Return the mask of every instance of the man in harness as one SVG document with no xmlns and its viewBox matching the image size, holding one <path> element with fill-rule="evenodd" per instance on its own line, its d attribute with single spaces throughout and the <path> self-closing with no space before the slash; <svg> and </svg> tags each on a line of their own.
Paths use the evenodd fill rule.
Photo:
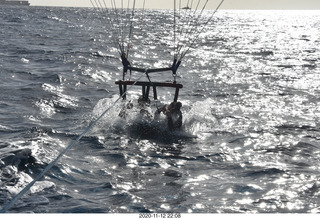
<svg viewBox="0 0 320 219">
<path fill-rule="evenodd" d="M 180 110 L 182 106 L 181 102 L 172 102 L 169 106 L 165 105 L 162 107 L 157 109 L 156 113 L 155 111 L 155 116 L 159 115 L 161 112 L 166 116 L 167 120 L 167 124 L 170 131 L 177 130 L 181 128 L 182 124 L 182 114 L 181 110 Z"/>
</svg>

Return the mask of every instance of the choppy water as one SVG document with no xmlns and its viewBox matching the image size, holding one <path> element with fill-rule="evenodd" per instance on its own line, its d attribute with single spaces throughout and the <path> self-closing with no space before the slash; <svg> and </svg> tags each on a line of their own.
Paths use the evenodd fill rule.
<svg viewBox="0 0 320 219">
<path fill-rule="evenodd" d="M 8 212 L 196 212 L 200 213 L 261 212 L 320 212 L 319 162 L 320 156 L 319 60 L 320 54 L 319 11 L 220 11 L 206 33 L 202 35 L 198 48 L 186 57 L 180 69 L 178 81 L 184 84 L 180 97 L 183 107 L 183 131 L 170 133 L 159 125 L 154 127 L 155 131 L 148 134 L 135 117 L 125 121 L 117 116 L 122 103 L 118 105 L 88 134 Z M 7 8 L 0 8 L 0 176 L 0 207 L 4 205 L 41 171 L 107 107 L 118 97 L 118 89 L 113 83 L 121 77 L 121 64 L 116 50 L 108 40 L 108 33 L 94 17 L 94 12 L 88 9 L 68 8 Z M 157 66 L 167 62 L 169 51 L 159 25 L 148 19 L 147 28 L 156 27 L 145 45 L 135 45 L 133 61 L 150 65 L 155 61 Z M 147 11 L 148 17 L 156 16 L 158 20 L 166 20 L 167 11 Z M 173 96 L 165 90 L 161 98 L 161 102 L 170 102 Z M 130 92 L 130 99 L 137 98 L 138 90 Z"/>
</svg>

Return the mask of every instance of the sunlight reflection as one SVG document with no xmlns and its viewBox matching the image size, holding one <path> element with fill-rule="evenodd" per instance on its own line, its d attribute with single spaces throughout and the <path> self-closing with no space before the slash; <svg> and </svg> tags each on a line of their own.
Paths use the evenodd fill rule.
<svg viewBox="0 0 320 219">
<path fill-rule="evenodd" d="M 245 198 L 245 199 L 235 201 L 238 203 L 241 204 L 252 204 L 254 200 L 253 200 L 249 198 Z"/>
<path fill-rule="evenodd" d="M 210 177 L 206 175 L 199 175 L 198 177 L 191 179 L 193 178 L 188 179 L 188 182 L 198 182 L 208 180 L 210 179 Z"/>
</svg>

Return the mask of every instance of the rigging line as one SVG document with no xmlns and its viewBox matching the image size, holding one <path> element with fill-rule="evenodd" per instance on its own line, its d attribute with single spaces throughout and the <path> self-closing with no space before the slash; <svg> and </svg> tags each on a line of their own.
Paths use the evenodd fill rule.
<svg viewBox="0 0 320 219">
<path fill-rule="evenodd" d="M 174 59 L 177 59 L 177 51 L 179 47 L 179 41 L 176 43 L 174 43 Z M 181 13 L 181 7 L 182 3 L 180 2 L 183 0 L 179 0 L 179 10 L 178 19 L 179 17 L 178 22 L 179 22 L 182 16 Z M 183 28 L 182 26 L 180 29 L 178 24 L 178 28 L 175 32 L 175 34 L 178 32 L 180 32 L 179 36 L 180 34 L 181 36 L 181 31 Z M 189 4 L 189 0 L 188 0 L 188 4 Z"/>
<path fill-rule="evenodd" d="M 201 0 L 199 0 L 194 10 L 192 15 L 189 15 L 189 22 L 187 26 L 188 27 L 185 32 L 182 38 L 180 39 L 185 39 L 185 42 L 189 42 L 195 31 L 198 27 L 200 23 L 200 20 L 202 16 L 204 10 L 208 2 L 208 0 L 203 4 L 201 11 L 198 15 L 196 19 L 192 19 L 195 18 L 200 4 Z M 180 54 L 183 47 L 182 45 L 177 52 L 179 54 Z"/>
<path fill-rule="evenodd" d="M 174 54 L 176 50 L 176 0 L 174 0 Z M 174 55 L 174 59 L 176 59 L 177 58 L 175 54 Z"/>
<path fill-rule="evenodd" d="M 110 19 L 109 19 L 105 18 L 109 21 L 109 24 L 111 24 L 110 20 L 111 20 L 111 12 L 110 11 L 105 0 L 103 0 L 104 6 L 104 7 L 106 14 L 108 14 L 110 17 L 109 16 Z"/>
<path fill-rule="evenodd" d="M 100 1 L 101 0 L 94 0 L 95 4 L 94 4 L 92 0 L 90 0 L 92 4 L 95 9 L 97 14 L 102 14 L 99 17 L 102 24 L 103 24 L 105 20 L 107 24 L 108 23 L 111 27 L 111 20 L 106 17 L 105 16 L 104 11 L 105 13 L 110 15 L 109 10 L 108 12 L 108 8 L 106 8 L 104 9 Z M 115 42 L 114 40 L 115 45 L 118 45 Z M 104 0 L 102 1 L 106 2 Z"/>
<path fill-rule="evenodd" d="M 117 9 L 117 18 L 119 34 L 118 39 L 119 39 L 119 43 L 121 46 L 121 54 L 125 54 L 125 35 L 126 37 L 125 28 L 125 23 L 124 21 L 126 14 L 124 10 L 124 1 L 122 0 L 119 7 L 116 6 L 116 4 L 115 0 L 113 0 L 113 5 L 115 5 Z"/>
<path fill-rule="evenodd" d="M 98 121 L 106 115 L 108 111 L 110 111 L 116 104 L 121 99 L 122 99 L 125 94 L 141 79 L 144 74 L 141 74 L 141 75 L 122 95 L 105 110 L 97 119 L 92 122 L 91 123 L 78 137 L 69 145 L 51 162 L 50 162 L 42 172 L 36 176 L 34 180 L 32 181 L 22 190 L 9 202 L 0 210 L 0 213 L 4 213 L 19 199 L 27 192 L 29 191 L 32 186 L 50 170 L 66 152 L 67 152 L 87 133 L 96 125 Z M 147 69 L 145 73 L 146 75 L 147 71 Z"/>
<path fill-rule="evenodd" d="M 94 0 L 94 3 L 93 0 L 90 0 L 91 3 L 94 9 L 98 15 L 99 17 L 99 21 L 100 19 L 101 24 L 104 24 L 104 21 L 107 21 L 108 24 L 108 20 L 110 25 L 110 19 L 109 21 L 106 17 L 104 20 L 104 14 L 102 10 L 97 1 L 98 0 Z M 114 45 L 117 47 L 117 43 L 113 40 Z M 102 15 L 99 15 L 100 14 Z"/>
<path fill-rule="evenodd" d="M 105 20 L 107 22 L 109 26 L 112 26 L 111 21 L 111 15 L 109 12 L 108 8 L 106 8 L 107 15 L 108 13 L 110 16 L 110 19 L 109 20 L 108 18 L 104 16 L 104 13 L 102 7 L 100 7 L 97 1 L 99 1 L 101 0 L 94 0 L 94 2 L 91 0 L 90 0 L 92 4 L 92 5 L 94 8 L 99 17 L 101 24 L 104 24 Z M 116 48 L 120 45 L 119 44 L 116 39 L 113 33 L 112 35 L 112 42 Z M 100 1 L 100 6 L 101 4 L 101 2 Z M 100 17 L 99 15 L 100 13 Z"/>
<path fill-rule="evenodd" d="M 118 8 L 116 4 L 115 0 L 110 0 L 112 9 L 114 12 L 115 19 L 118 25 L 117 27 L 114 23 L 110 25 L 113 27 L 113 33 L 118 33 L 116 37 L 120 50 L 120 56 L 124 51 L 124 40 L 122 40 L 123 38 L 123 29 L 120 27 L 122 23 L 121 21 L 122 21 L 118 11 Z"/>
<path fill-rule="evenodd" d="M 195 28 L 193 27 L 197 27 L 200 23 L 199 21 L 202 15 L 205 8 L 206 7 L 209 0 L 206 0 L 206 1 L 203 6 L 200 13 L 199 12 L 198 17 L 195 22 L 193 18 L 192 21 L 194 21 L 193 24 L 193 26 L 187 34 L 189 37 L 189 34 L 193 31 L 191 30 Z M 194 12 L 193 16 L 196 16 L 196 13 L 199 7 L 201 0 L 199 0 Z"/>
<path fill-rule="evenodd" d="M 123 48 L 122 53 L 124 53 L 124 23 L 122 20 L 121 25 L 121 40 L 122 46 Z M 124 16 L 124 4 L 123 0 L 121 0 L 121 15 Z"/>
<path fill-rule="evenodd" d="M 189 30 L 186 33 L 186 42 L 189 42 L 193 36 L 194 36 L 198 29 L 200 25 L 202 16 L 205 8 L 206 8 L 207 5 L 209 0 L 205 0 L 207 1 L 203 4 L 201 11 L 198 14 L 197 18 L 196 19 L 192 19 Z M 196 17 L 196 14 L 200 4 L 201 0 L 199 0 L 197 5 L 192 16 L 192 17 Z M 179 52 L 181 52 L 180 50 Z"/>
<path fill-rule="evenodd" d="M 105 0 L 103 0 L 104 4 L 104 6 L 108 11 L 108 8 Z"/>
<path fill-rule="evenodd" d="M 121 21 L 117 6 L 115 0 L 110 0 L 112 9 L 114 10 L 114 14 L 116 18 L 115 17 L 116 22 L 117 20 L 118 26 L 117 28 L 115 24 L 111 24 L 111 25 L 113 28 L 112 34 L 113 33 L 119 32 L 118 33 L 116 37 L 117 40 L 120 48 L 120 53 L 123 53 L 124 51 L 124 45 L 123 34 L 122 29 L 120 27 L 122 22 Z M 120 39 L 121 37 L 121 41 L 120 43 Z"/>
<path fill-rule="evenodd" d="M 107 5 L 106 1 L 104 0 L 103 1 L 104 5 L 104 9 L 107 13 L 106 14 L 110 15 L 108 16 L 110 17 L 105 19 L 108 21 L 110 28 L 111 26 L 114 30 L 115 29 L 111 21 L 112 17 L 112 14 Z M 117 44 L 119 44 L 119 40 L 114 40 L 116 43 Z M 114 35 L 112 30 L 112 36 Z M 117 38 L 115 37 L 113 37 L 113 39 Z M 119 32 L 118 36 L 120 34 Z"/>
<path fill-rule="evenodd" d="M 129 34 L 128 49 L 131 49 L 130 43 L 131 45 L 132 43 L 133 39 L 132 41 L 134 27 L 133 23 L 134 23 L 135 12 L 136 0 L 133 1 L 132 9 L 131 12 L 132 10 L 130 21 L 130 30 Z M 129 50 L 128 51 L 129 54 Z"/>
<path fill-rule="evenodd" d="M 180 17 L 182 5 L 181 4 L 181 0 L 179 0 L 179 12 L 178 16 Z"/>
<path fill-rule="evenodd" d="M 94 0 L 95 3 L 95 7 L 99 8 L 99 6 L 97 2 L 97 0 Z M 93 1 L 90 0 L 92 4 L 93 4 Z"/>
<path fill-rule="evenodd" d="M 100 2 L 100 0 L 98 0 L 101 8 L 101 10 L 103 13 L 102 12 L 102 17 L 105 18 L 105 19 L 110 27 L 111 25 L 112 27 L 111 20 L 111 12 L 109 12 L 109 10 L 105 1 L 106 0 L 102 0 L 103 2 L 103 4 Z M 105 17 L 105 15 L 109 15 L 109 19 L 108 17 Z M 102 5 L 104 4 L 104 6 Z"/>
<path fill-rule="evenodd" d="M 188 24 L 190 21 L 191 16 L 190 16 L 192 12 L 193 4 L 194 0 L 191 0 L 191 2 L 190 11 L 188 8 L 187 12 L 188 10 L 187 20 L 188 18 Z M 189 0 L 188 3 L 189 5 Z"/>
<path fill-rule="evenodd" d="M 117 44 L 116 48 L 117 47 L 119 46 L 119 50 L 122 51 L 120 40 L 121 33 L 118 27 L 117 29 L 116 26 L 113 22 L 111 22 L 113 17 L 115 16 L 114 20 L 118 22 L 116 23 L 120 23 L 119 17 L 118 15 L 116 6 L 114 1 L 110 0 L 111 5 L 111 9 L 112 9 L 114 13 L 111 13 L 110 11 L 110 21 L 111 33 Z M 107 5 L 104 6 L 107 7 Z M 119 53 L 121 53 L 120 51 Z"/>
<path fill-rule="evenodd" d="M 130 26 L 130 30 L 128 40 L 127 54 L 127 58 L 129 55 L 130 45 L 132 43 L 133 27 L 133 19 L 135 14 L 135 10 L 136 0 L 133 1 L 132 12 Z"/>
<path fill-rule="evenodd" d="M 129 8 L 130 4 L 130 0 L 128 0 L 127 5 L 127 11 L 129 14 L 129 10 L 130 6 Z"/>
<path fill-rule="evenodd" d="M 125 9 L 125 4 L 124 0 L 121 0 L 121 12 L 119 16 L 119 12 L 117 12 L 119 17 L 118 21 L 119 25 L 120 32 L 119 39 L 121 42 L 121 47 L 122 47 L 121 51 L 122 55 L 125 54 L 125 49 L 126 45 L 125 40 L 126 42 L 126 36 L 127 34 L 125 30 L 126 30 L 127 24 L 126 20 L 127 14 L 126 10 Z M 112 1 L 114 1 L 114 5 L 116 5 L 116 4 L 115 0 Z M 129 2 L 129 1 L 130 0 L 126 1 Z M 119 9 L 120 11 L 120 6 Z M 127 7 L 128 9 L 128 6 Z"/>
<path fill-rule="evenodd" d="M 103 7 L 100 0 L 98 0 L 98 2 L 103 13 Z"/>
<path fill-rule="evenodd" d="M 101 14 L 102 19 L 105 15 L 106 14 L 108 14 L 108 10 L 105 9 L 107 8 L 104 8 L 100 0 L 98 0 L 99 5 L 97 6 L 100 8 Z"/>
<path fill-rule="evenodd" d="M 115 9 L 114 4 L 114 0 L 110 0 L 112 9 L 114 10 Z"/>
<path fill-rule="evenodd" d="M 187 27 L 190 22 L 190 17 L 191 19 L 190 13 L 191 15 L 192 11 L 191 9 L 189 9 L 185 10 L 185 11 L 183 19 L 180 18 L 181 23 L 183 23 L 185 19 L 186 22 L 185 23 Z M 182 39 L 183 39 L 182 36 L 186 35 L 182 33 L 186 32 L 183 30 L 185 30 L 184 26 L 181 25 L 179 36 L 180 40 L 179 39 L 178 45 L 179 45 Z M 178 54 L 179 54 L 182 47 L 182 45 L 181 45 L 177 47 L 177 51 L 175 51 L 175 55 L 178 56 Z M 191 4 L 190 8 L 194 7 L 193 6 L 193 0 L 191 0 Z M 188 0 L 187 4 L 189 8 L 189 6 L 190 0 Z"/>
<path fill-rule="evenodd" d="M 189 4 L 190 0 L 188 0 L 187 5 L 188 8 L 189 6 Z M 191 8 L 192 8 L 192 7 L 191 6 Z"/>
<path fill-rule="evenodd" d="M 141 12 L 142 15 L 140 17 L 140 22 L 139 31 L 139 35 L 143 36 L 142 35 L 142 28 L 144 20 L 145 14 L 145 0 L 143 2 L 142 14 Z M 135 41 L 135 39 L 133 39 L 130 45 L 130 47 L 131 49 Z"/>
<path fill-rule="evenodd" d="M 95 4 L 96 11 L 99 13 L 101 13 L 101 15 L 104 15 L 103 14 L 102 10 L 101 12 L 101 7 L 99 5 L 99 0 L 94 0 Z M 103 16 L 99 17 L 101 18 Z M 91 2 L 92 2 L 92 1 L 91 0 Z"/>
<path fill-rule="evenodd" d="M 128 18 L 128 16 L 130 13 L 130 0 L 127 0 L 127 5 L 126 9 L 125 18 Z M 128 21 L 130 21 L 129 19 Z M 129 17 L 130 19 L 130 16 Z M 127 25 L 127 22 L 126 23 Z"/>
<path fill-rule="evenodd" d="M 118 21 L 122 24 L 119 24 L 119 27 L 121 31 L 121 36 L 120 34 L 122 49 L 122 54 L 126 54 L 125 51 L 128 44 L 127 42 L 126 44 L 126 39 L 128 34 L 126 30 L 128 25 L 127 23 L 128 7 L 128 5 L 126 11 L 125 9 L 125 5 L 123 0 L 121 0 L 121 12 L 119 17 L 120 19 L 120 21 Z M 129 1 L 128 2 L 129 4 Z"/>
<path fill-rule="evenodd" d="M 179 42 L 179 41 L 175 43 L 174 46 L 175 46 L 174 49 L 174 59 L 177 59 L 177 56 L 176 51 L 178 50 Z M 182 6 L 181 1 L 183 0 L 179 0 L 179 8 L 178 13 L 179 11 L 178 15 L 178 19 L 179 17 L 178 22 L 181 17 L 181 10 Z M 179 31 L 177 30 L 175 30 L 175 33 Z M 179 30 L 179 26 L 178 24 L 178 28 Z"/>
<path fill-rule="evenodd" d="M 207 24 L 212 20 L 214 16 L 221 6 L 223 4 L 224 0 L 221 0 L 221 1 L 210 17 L 204 24 L 201 29 L 197 31 L 196 36 L 192 41 L 187 47 L 187 50 L 181 54 L 180 59 L 181 61 L 185 56 L 188 52 L 189 52 L 191 48 L 199 38 L 200 35 L 206 27 Z"/>
<path fill-rule="evenodd" d="M 182 16 L 179 16 L 179 21 L 182 20 L 183 20 L 187 19 L 189 16 L 186 15 L 189 14 L 191 10 L 184 10 L 185 13 L 184 14 L 183 19 L 182 18 Z M 183 31 L 183 27 L 181 27 L 179 35 L 181 36 L 181 35 Z M 190 0 L 188 0 L 187 5 L 189 8 L 189 4 Z M 192 8 L 192 4 L 191 2 L 191 6 Z M 192 1 L 193 3 L 193 0 Z"/>
<path fill-rule="evenodd" d="M 90 0 L 90 1 L 94 8 L 95 10 L 95 6 L 92 0 Z"/>
<path fill-rule="evenodd" d="M 130 22 L 130 16 L 127 15 L 130 15 L 130 0 L 127 0 L 127 6 L 126 11 L 123 15 L 123 21 L 121 22 L 125 23 L 125 26 L 128 31 L 129 32 L 125 34 L 125 38 L 127 38 L 127 46 L 129 46 L 129 42 L 130 43 L 128 39 L 129 34 L 130 30 L 131 29 L 127 28 Z M 124 54 L 125 52 L 125 47 L 124 49 Z M 126 39 L 122 40 L 125 41 L 125 40 Z M 128 54 L 127 55 L 128 57 Z"/>
</svg>

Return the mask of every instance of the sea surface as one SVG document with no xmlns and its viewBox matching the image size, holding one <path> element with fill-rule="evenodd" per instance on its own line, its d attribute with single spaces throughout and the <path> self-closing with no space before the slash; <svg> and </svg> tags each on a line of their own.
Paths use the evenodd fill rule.
<svg viewBox="0 0 320 219">
<path fill-rule="evenodd" d="M 117 115 L 130 99 L 135 107 L 141 90 L 133 87 L 128 94 L 127 101 L 120 101 L 43 177 L 6 212 L 11 213 L 31 212 L 40 213 L 128 213 L 151 212 L 208 213 L 320 213 L 320 203 L 320 15 L 319 11 L 218 11 L 188 55 L 184 59 L 178 72 L 177 81 L 183 84 L 179 98 L 182 104 L 183 124 L 181 131 L 167 131 L 165 123 L 149 123 L 139 116 L 137 108 L 124 119 Z M 118 51 L 110 37 L 110 29 L 102 23 L 94 10 L 86 8 L 22 7 L 0 7 L 0 208 L 7 203 L 31 181 L 119 97 L 119 90 L 114 81 L 122 79 L 122 66 Z M 130 59 L 136 66 L 157 67 L 168 67 L 172 61 L 170 39 L 169 11 L 155 11 L 147 10 L 144 25 L 141 29 L 145 39 L 134 42 Z M 173 100 L 173 89 L 159 90 L 159 101 L 151 99 L 153 105 L 168 104 Z M 152 74 L 151 81 L 172 81 L 171 72 Z M 132 81 L 142 73 L 132 73 Z"/>
</svg>

